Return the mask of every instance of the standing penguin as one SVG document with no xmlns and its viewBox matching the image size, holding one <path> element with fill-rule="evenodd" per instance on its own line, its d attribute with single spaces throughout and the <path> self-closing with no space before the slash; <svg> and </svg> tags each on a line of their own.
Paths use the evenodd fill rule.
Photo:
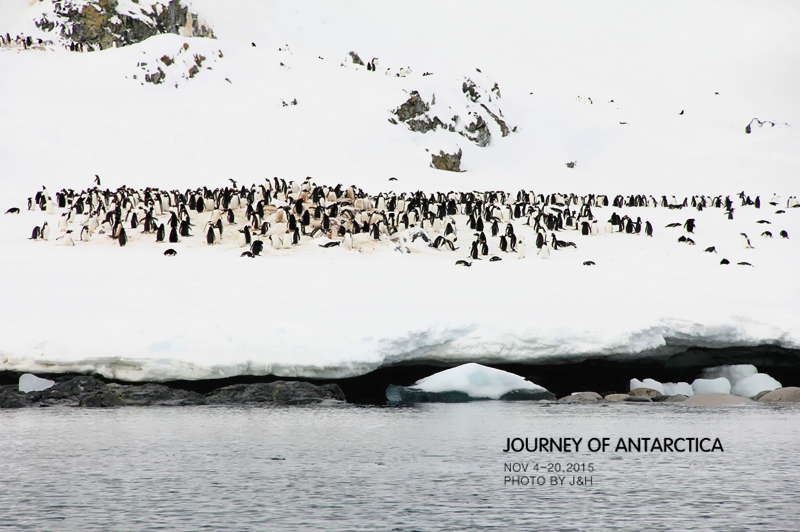
<svg viewBox="0 0 800 532">
<path fill-rule="evenodd" d="M 344 236 L 343 240 L 343 244 L 345 248 L 350 250 L 354 249 L 354 245 L 352 233 L 349 231 L 347 231 Z"/>
<path fill-rule="evenodd" d="M 173 227 L 172 226 L 169 238 L 169 242 L 172 243 L 176 243 L 179 241 L 178 236 L 178 232 L 177 228 Z"/>
<path fill-rule="evenodd" d="M 749 239 L 745 233 L 740 233 L 742 237 L 742 242 L 745 249 L 754 249 L 749 240 Z"/>
<path fill-rule="evenodd" d="M 653 235 L 653 228 L 650 222 L 648 220 L 645 224 L 645 233 L 647 236 L 652 237 Z"/>
<path fill-rule="evenodd" d="M 524 259 L 526 256 L 526 251 L 525 246 L 524 239 L 520 238 L 517 243 L 516 249 L 518 256 L 519 259 Z"/>
<path fill-rule="evenodd" d="M 119 234 L 118 241 L 120 246 L 123 247 L 127 244 L 127 235 L 124 228 L 122 228 Z"/>
<path fill-rule="evenodd" d="M 542 259 L 548 259 L 550 256 L 550 251 L 548 246 L 545 242 L 541 248 L 538 253 Z"/>
<path fill-rule="evenodd" d="M 158 227 L 156 235 L 156 242 L 163 242 L 165 238 L 165 226 L 163 223 Z"/>
</svg>

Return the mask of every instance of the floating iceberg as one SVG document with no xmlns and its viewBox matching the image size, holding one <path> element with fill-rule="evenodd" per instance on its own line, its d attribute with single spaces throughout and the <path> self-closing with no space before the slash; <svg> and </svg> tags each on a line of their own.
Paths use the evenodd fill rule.
<svg viewBox="0 0 800 532">
<path fill-rule="evenodd" d="M 51 387 L 55 384 L 55 381 L 40 378 L 30 373 L 27 373 L 20 376 L 19 383 L 19 391 L 26 393 L 45 390 Z"/>
<path fill-rule="evenodd" d="M 515 374 L 474 363 L 469 363 L 440 372 L 420 380 L 412 386 L 406 387 L 391 385 L 386 390 L 387 399 L 393 403 L 440 402 L 465 402 L 479 400 L 529 400 L 554 399 L 554 394 L 541 387 Z"/>
<path fill-rule="evenodd" d="M 730 394 L 731 390 L 731 383 L 727 378 L 723 377 L 711 379 L 695 379 L 691 385 L 695 395 L 710 393 L 715 393 Z"/>
<path fill-rule="evenodd" d="M 630 390 L 633 390 L 637 388 L 648 388 L 653 389 L 657 391 L 663 395 L 666 395 L 664 387 L 661 383 L 653 379 L 647 378 L 642 381 L 634 378 L 630 382 Z"/>
<path fill-rule="evenodd" d="M 757 369 L 755 366 L 747 364 L 743 364 L 739 365 L 728 365 L 706 368 L 703 371 L 702 377 L 708 379 L 713 379 L 721 377 L 727 378 L 730 382 L 731 386 L 735 386 L 739 381 L 745 378 L 758 373 Z"/>
<path fill-rule="evenodd" d="M 756 373 L 741 379 L 733 385 L 730 393 L 734 395 L 745 397 L 751 397 L 763 391 L 771 391 L 782 387 L 781 383 L 770 376 L 766 374 Z"/>
<path fill-rule="evenodd" d="M 693 389 L 691 385 L 685 382 L 680 382 L 676 383 L 663 383 L 664 390 L 664 394 L 669 396 L 680 395 L 684 395 L 690 397 L 694 395 Z"/>
</svg>

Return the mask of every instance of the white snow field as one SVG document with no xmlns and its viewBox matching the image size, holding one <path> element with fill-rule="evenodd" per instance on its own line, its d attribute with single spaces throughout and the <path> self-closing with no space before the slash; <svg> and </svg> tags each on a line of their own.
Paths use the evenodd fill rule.
<svg viewBox="0 0 800 532">
<path fill-rule="evenodd" d="M 409 388 L 429 392 L 443 392 L 458 391 L 463 392 L 471 397 L 480 398 L 498 399 L 505 394 L 514 390 L 546 391 L 545 389 L 512 373 L 472 363 L 468 363 L 442 371 L 418 381 Z"/>
<path fill-rule="evenodd" d="M 0 34 L 23 34 L 55 41 L 44 48 L 0 47 L 0 370 L 27 372 L 91 372 L 131 382 L 265 375 L 335 378 L 362 375 L 384 365 L 411 361 L 449 363 L 567 362 L 602 356 L 619 359 L 666 357 L 692 346 L 715 347 L 773 345 L 800 349 L 800 208 L 792 208 L 800 190 L 800 33 L 800 5 L 783 2 L 736 3 L 704 2 L 468 2 L 193 1 L 191 6 L 213 30 L 217 40 L 163 34 L 131 46 L 88 53 L 68 52 L 57 35 L 39 30 L 31 21 L 52 3 L 0 0 Z M 464 213 L 452 216 L 459 232 L 454 251 L 433 249 L 403 230 L 374 239 L 364 232 L 354 236 L 354 249 L 319 247 L 327 238 L 302 237 L 299 244 L 273 250 L 269 236 L 285 232 L 271 204 L 265 218 L 271 225 L 261 257 L 241 259 L 237 233 L 247 221 L 245 204 L 234 210 L 235 224 L 225 224 L 220 245 L 208 246 L 203 228 L 211 213 L 190 211 L 194 235 L 168 244 L 125 223 L 129 243 L 123 248 L 100 227 L 85 243 L 78 237 L 89 216 L 74 214 L 67 226 L 77 245 L 68 247 L 58 223 L 69 207 L 28 210 L 28 200 L 45 187 L 53 202 L 62 188 L 80 193 L 94 186 L 97 174 L 103 190 L 159 188 L 162 192 L 228 188 L 231 178 L 249 191 L 275 178 L 327 187 L 354 185 L 377 200 L 420 190 L 426 193 L 505 191 L 512 202 L 524 188 L 533 212 L 578 211 L 592 200 L 599 233 L 591 236 L 569 228 L 544 234 L 577 245 L 539 256 L 527 215 L 510 221 L 526 252 L 504 253 L 486 225 L 488 256 L 468 258 L 474 234 Z M 391 112 L 409 99 L 414 90 L 428 106 L 427 116 L 457 126 L 423 133 L 412 131 Z M 605 230 L 612 213 L 652 223 L 654 236 Z M 431 169 L 431 152 L 455 146 L 462 150 L 461 173 Z M 492 137 L 483 148 L 459 133 L 480 113 Z M 648 207 L 613 207 L 615 196 L 646 196 Z M 379 62 L 374 72 L 352 62 L 349 51 Z M 711 202 L 728 197 L 734 206 L 733 220 Z M 49 240 L 30 239 L 34 226 L 50 226 Z M 144 82 L 158 64 L 166 78 L 160 85 Z M 430 239 L 443 235 L 441 227 L 422 227 Z M 475 84 L 476 102 L 463 91 L 468 79 Z M 564 194 L 568 207 L 551 203 L 552 193 Z M 700 212 L 691 206 L 693 198 L 710 205 Z M 196 76 L 188 76 L 201 55 L 205 58 Z M 741 191 L 761 206 L 742 205 Z M 691 217 L 697 221 L 693 234 L 682 226 Z M 596 206 L 596 195 L 608 196 L 609 206 Z M 512 130 L 506 136 L 491 111 Z"/>
</svg>

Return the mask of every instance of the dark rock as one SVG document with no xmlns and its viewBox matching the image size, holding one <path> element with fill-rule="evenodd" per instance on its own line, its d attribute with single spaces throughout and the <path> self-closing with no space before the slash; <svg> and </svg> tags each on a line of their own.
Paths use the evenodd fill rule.
<svg viewBox="0 0 800 532">
<path fill-rule="evenodd" d="M 412 91 L 409 99 L 394 111 L 394 113 L 401 122 L 420 116 L 429 111 L 430 107 L 421 97 L 417 91 Z"/>
<path fill-rule="evenodd" d="M 461 171 L 460 167 L 462 152 L 460 148 L 457 154 L 446 154 L 441 149 L 438 156 L 435 154 L 431 154 L 432 158 L 431 166 L 437 169 L 457 172 Z"/>
<path fill-rule="evenodd" d="M 170 33 L 178 34 L 191 23 L 191 37 L 214 37 L 213 31 L 207 26 L 200 23 L 197 15 L 189 13 L 189 9 L 181 4 L 180 0 L 172 0 L 167 4 L 154 4 L 152 12 L 144 13 L 144 19 L 132 17 L 127 12 L 117 12 L 118 0 L 99 0 L 95 3 L 87 4 L 79 8 L 70 2 L 57 2 L 53 4 L 55 21 L 49 20 L 46 14 L 34 23 L 45 32 L 59 30 L 61 36 L 72 43 L 91 51 L 95 48 L 106 49 L 115 46 L 124 46 L 141 42 L 154 35 Z"/>
<path fill-rule="evenodd" d="M 510 133 L 510 131 L 506 123 L 500 118 L 496 115 L 490 111 L 486 105 L 482 103 L 481 105 L 486 111 L 495 121 L 501 129 L 502 138 L 506 136 Z"/>
<path fill-rule="evenodd" d="M 107 408 L 119 406 L 124 406 L 124 402 L 117 394 L 110 390 L 106 390 L 101 392 L 88 395 L 81 398 L 79 405 L 82 407 Z"/>
<path fill-rule="evenodd" d="M 64 405 L 71 406 L 78 406 L 89 396 L 111 391 L 105 383 L 91 376 L 80 376 L 56 384 L 49 389 L 37 392 L 31 392 L 28 394 L 33 402 L 46 406 Z"/>
<path fill-rule="evenodd" d="M 462 84 L 462 91 L 472 102 L 476 102 L 480 97 L 480 95 L 476 89 L 475 83 L 471 80 L 467 78 Z"/>
<path fill-rule="evenodd" d="M 362 65 L 363 67 L 364 63 L 356 52 L 350 50 L 349 54 L 354 64 Z"/>
<path fill-rule="evenodd" d="M 485 121 L 480 115 L 477 115 L 477 120 L 471 123 L 465 127 L 466 132 L 461 132 L 461 134 L 481 147 L 487 146 L 490 142 L 491 134 Z"/>
<path fill-rule="evenodd" d="M 654 396 L 650 399 L 654 402 L 664 402 L 668 400 L 671 396 L 665 395 L 656 395 L 658 396 Z"/>
<path fill-rule="evenodd" d="M 438 127 L 445 129 L 447 129 L 447 127 L 437 116 L 432 119 L 429 118 L 425 120 L 421 119 L 411 119 L 406 122 L 411 131 L 423 133 L 434 130 Z"/>
<path fill-rule="evenodd" d="M 409 387 L 390 385 L 386 390 L 386 397 L 390 404 L 441 403 L 459 403 L 491 400 L 488 398 L 478 398 L 472 397 L 464 392 L 456 391 L 434 392 L 430 392 L 419 390 Z M 500 400 L 518 401 L 519 400 L 549 400 L 555 397 L 550 391 L 544 391 L 538 392 L 531 390 L 513 390 L 501 396 Z"/>
<path fill-rule="evenodd" d="M 196 392 L 178 389 L 174 389 L 164 385 L 148 383 L 143 385 L 128 385 L 110 384 L 109 387 L 112 390 L 123 400 L 125 405 L 134 406 L 178 406 L 201 405 L 208 404 L 208 400 L 203 395 Z"/>
<path fill-rule="evenodd" d="M 24 393 L 20 392 L 17 385 L 4 385 L 0 387 L 0 409 L 11 408 L 21 408 L 31 405 L 31 397 Z"/>
<path fill-rule="evenodd" d="M 344 395 L 340 388 L 335 384 L 319 386 L 306 382 L 296 382 L 277 381 L 270 383 L 238 384 L 218 389 L 206 395 L 209 404 L 233 404 L 268 403 L 286 405 L 297 405 L 318 403 L 328 399 L 343 400 Z"/>
</svg>

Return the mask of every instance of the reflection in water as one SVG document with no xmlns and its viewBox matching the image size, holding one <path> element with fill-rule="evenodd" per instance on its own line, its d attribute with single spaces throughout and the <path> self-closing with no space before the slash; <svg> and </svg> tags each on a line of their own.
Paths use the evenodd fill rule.
<svg viewBox="0 0 800 532">
<path fill-rule="evenodd" d="M 396 408 L 362 407 L 346 405 L 278 408 L 248 407 L 124 408 L 109 410 L 55 408 L 0 412 L 0 530 L 167 530 L 171 531 L 222 530 L 634 530 L 686 530 L 795 529 L 800 508 L 796 493 L 800 444 L 800 409 L 792 405 L 721 408 L 691 408 L 673 404 L 639 405 L 624 404 L 594 405 L 489 402 Z M 703 453 L 587 452 L 585 441 L 602 437 L 617 438 L 719 438 L 725 452 Z M 504 452 L 509 438 L 583 438 L 579 453 Z M 506 477 L 529 477 L 527 485 L 508 485 Z M 590 485 L 567 485 L 577 477 L 591 477 Z M 554 486 L 551 479 L 561 475 L 564 485 Z"/>
</svg>

